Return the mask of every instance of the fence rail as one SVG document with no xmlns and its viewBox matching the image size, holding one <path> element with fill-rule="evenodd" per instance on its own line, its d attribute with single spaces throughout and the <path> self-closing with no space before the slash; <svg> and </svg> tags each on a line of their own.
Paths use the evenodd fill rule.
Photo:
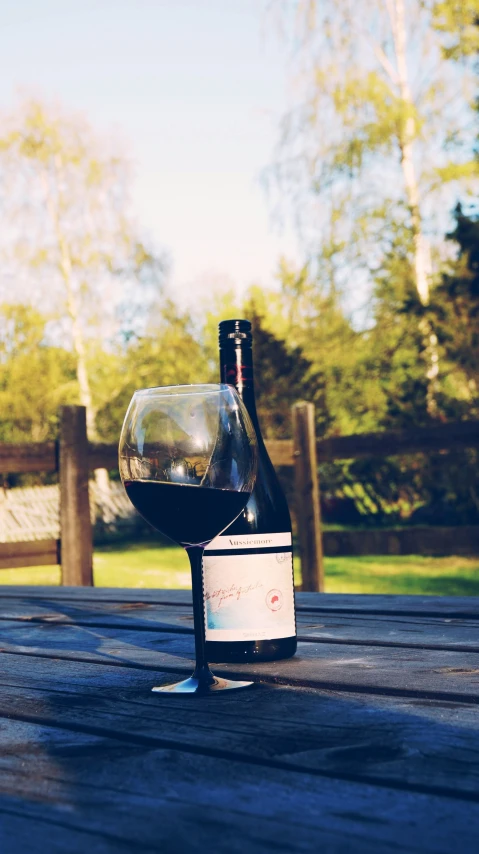
<svg viewBox="0 0 479 854">
<path fill-rule="evenodd" d="M 316 440 L 317 462 L 323 462 L 372 456 L 389 456 L 448 451 L 470 447 L 479 447 L 479 419 L 470 421 L 454 422 L 400 431 L 389 431 L 333 437 Z M 57 471 L 57 442 L 40 443 L 0 443 L 0 474 Z M 113 469 L 117 467 L 118 449 L 117 444 L 89 443 L 89 469 L 102 468 Z M 278 467 L 295 465 L 295 450 L 293 440 L 271 440 L 265 443 L 273 464 Z"/>
<path fill-rule="evenodd" d="M 54 565 L 61 564 L 61 553 L 60 540 L 54 539 L 32 541 L 0 543 L 0 569 L 4 569 L 29 566 Z"/>
<path fill-rule="evenodd" d="M 460 529 L 450 528 L 412 528 L 401 530 L 321 531 L 318 473 L 317 468 L 319 462 L 370 456 L 389 456 L 451 451 L 479 446 L 479 421 L 454 422 L 407 430 L 334 437 L 317 440 L 314 433 L 314 409 L 312 403 L 298 402 L 293 408 L 293 440 L 266 442 L 268 452 L 275 467 L 294 466 L 299 542 L 304 590 L 323 590 L 323 550 L 325 555 L 414 554 L 479 553 L 479 527 L 469 526 Z M 62 583 L 83 585 L 92 583 L 91 531 L 87 473 L 99 468 L 117 469 L 117 445 L 87 442 L 83 407 L 62 407 L 59 442 L 0 444 L 0 474 L 40 472 L 60 472 L 61 539 L 16 543 L 0 543 L 0 568 L 62 563 Z"/>
</svg>

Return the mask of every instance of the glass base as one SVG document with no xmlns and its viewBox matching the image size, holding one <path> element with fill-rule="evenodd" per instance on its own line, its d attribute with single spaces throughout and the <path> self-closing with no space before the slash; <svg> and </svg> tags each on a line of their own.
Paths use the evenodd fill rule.
<svg viewBox="0 0 479 854">
<path fill-rule="evenodd" d="M 194 675 L 189 678 L 176 683 L 164 685 L 152 688 L 152 692 L 165 693 L 206 695 L 220 691 L 229 690 L 238 690 L 248 688 L 254 685 L 254 682 L 229 680 L 218 677 L 213 677 L 213 681 L 206 681 Z"/>
</svg>

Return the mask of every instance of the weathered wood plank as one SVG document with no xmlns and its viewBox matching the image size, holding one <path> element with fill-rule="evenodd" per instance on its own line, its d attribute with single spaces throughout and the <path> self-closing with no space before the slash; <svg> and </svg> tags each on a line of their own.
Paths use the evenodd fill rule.
<svg viewBox="0 0 479 854">
<path fill-rule="evenodd" d="M 0 569 L 19 567 L 59 564 L 60 560 L 60 540 L 50 539 L 44 540 L 18 542 L 0 543 Z"/>
<path fill-rule="evenodd" d="M 479 651 L 479 622 L 473 619 L 388 615 L 371 616 L 358 614 L 339 615 L 323 612 L 320 616 L 297 609 L 298 636 L 301 641 L 309 639 L 327 642 L 347 643 L 351 645 L 384 645 L 426 648 L 451 649 L 459 648 L 465 651 Z M 0 620 L 17 620 L 21 622 L 54 623 L 146 631 L 170 630 L 189 634 L 193 634 L 193 617 L 191 609 L 178 605 L 163 606 L 150 603 L 138 602 L 114 603 L 97 601 L 86 604 L 69 601 L 45 601 L 32 600 L 24 603 L 7 599 L 0 607 Z"/>
<path fill-rule="evenodd" d="M 417 453 L 425 453 L 479 446 L 479 421 L 473 420 L 433 425 L 404 430 L 331 437 L 319 440 L 317 448 L 319 462 L 338 459 L 350 459 L 368 456 L 388 456 Z"/>
<path fill-rule="evenodd" d="M 360 780 L 385 787 L 404 788 L 479 801 L 479 766 L 477 762 L 477 736 L 479 728 L 476 707 L 447 703 L 422 702 L 356 695 L 345 697 L 332 693 L 269 686 L 225 700 L 220 706 L 215 698 L 198 703 L 192 716 L 191 699 L 174 697 L 170 704 L 151 694 L 151 676 L 122 668 L 106 667 L 99 668 L 87 663 L 55 662 L 53 667 L 44 661 L 33 662 L 16 657 L 12 663 L 6 658 L 7 669 L 0 677 L 0 715 L 11 721 L 33 721 L 74 731 L 124 739 L 125 743 L 140 743 L 206 755 L 219 755 L 271 767 L 288 767 L 339 779 Z M 15 758 L 30 747 L 17 736 Z M 5 760 L 6 748 L 0 757 L 0 769 L 11 767 L 10 760 Z"/>
<path fill-rule="evenodd" d="M 114 469 L 118 469 L 118 444 L 97 443 L 89 442 L 88 445 L 88 463 L 90 471 L 99 468 Z"/>
<path fill-rule="evenodd" d="M 472 619 L 479 619 L 479 597 L 468 597 L 414 596 L 366 594 L 320 594 L 299 592 L 296 596 L 298 609 L 308 613 L 367 614 L 373 615 L 396 614 L 400 616 L 419 615 L 448 618 L 465 617 Z M 191 607 L 191 590 L 103 588 L 82 588 L 70 587 L 1 585 L 0 590 L 1 598 L 5 600 L 19 599 L 21 602 L 42 600 L 51 601 L 80 601 L 86 603 L 104 602 L 117 603 L 142 603 Z"/>
<path fill-rule="evenodd" d="M 292 440 L 269 440 L 265 442 L 268 453 L 274 466 L 278 467 L 283 466 L 290 466 L 294 464 L 293 445 Z"/>
<path fill-rule="evenodd" d="M 83 853 L 87 849 L 97 854 L 115 852 L 203 852 L 209 850 L 226 854 L 247 850 L 254 854 L 276 849 L 293 853 L 322 851 L 332 854 L 345 854 L 353 849 L 360 854 L 396 851 L 400 839 L 401 851 L 449 854 L 452 843 L 473 851 L 479 827 L 479 805 L 426 794 L 395 790 L 337 780 L 326 781 L 311 774 L 259 767 L 227 759 L 199 756 L 139 745 L 134 749 L 105 735 L 104 744 L 79 738 L 66 753 L 56 750 L 54 740 L 28 769 L 5 772 L 5 791 L 0 800 L 0 842 L 3 854 L 17 854 L 24 849 L 35 854 L 45 851 Z M 40 728 L 30 725 L 28 737 L 31 743 Z"/>
<path fill-rule="evenodd" d="M 369 614 L 396 614 L 401 616 L 416 615 L 424 615 L 448 617 L 465 616 L 474 619 L 479 619 L 479 597 L 452 597 L 415 595 L 341 594 L 326 594 L 322 596 L 317 594 L 305 594 L 297 593 L 298 607 L 307 611 L 327 611 L 346 614 L 352 613 Z"/>
<path fill-rule="evenodd" d="M 409 430 L 338 436 L 322 439 L 317 442 L 318 461 L 354 458 L 371 455 L 378 456 L 458 449 L 479 446 L 479 421 L 463 421 Z M 0 473 L 15 473 L 57 470 L 55 443 L 0 443 Z M 98 443 L 89 443 L 90 468 L 117 468 L 117 448 L 116 444 Z M 274 465 L 279 466 L 289 466 L 294 464 L 293 445 L 292 440 L 271 440 L 265 443 Z"/>
<path fill-rule="evenodd" d="M 479 421 L 473 420 L 431 425 L 427 427 L 396 431 L 384 431 L 373 433 L 323 438 L 317 441 L 317 454 L 319 462 L 372 456 L 390 456 L 403 454 L 424 453 L 453 450 L 479 446 Z M 274 466 L 290 466 L 294 464 L 294 455 L 293 442 L 289 440 L 271 440 L 265 443 Z M 96 444 L 91 446 L 95 467 L 117 468 L 117 445 Z"/>
<path fill-rule="evenodd" d="M 458 843 L 473 851 L 479 828 L 479 775 L 477 759 L 479 672 L 478 653 L 391 648 L 328 643 L 300 643 L 297 659 L 265 665 L 214 668 L 219 672 L 244 672 L 267 681 L 249 692 L 197 702 L 192 715 L 191 698 L 161 698 L 148 690 L 154 682 L 167 681 L 190 670 L 193 637 L 171 629 L 191 625 L 187 591 L 107 591 L 110 598 L 87 595 L 104 591 L 70 590 L 65 598 L 50 587 L 26 597 L 24 589 L 14 588 L 17 594 L 4 597 L 0 617 L 13 610 L 20 617 L 44 617 L 43 623 L 0 620 L 0 719 L 0 849 L 6 854 L 76 851 L 108 852 L 204 850 L 265 852 L 279 846 L 286 851 L 366 852 L 415 851 L 448 852 Z M 400 622 L 403 635 L 420 624 L 428 631 L 450 628 L 438 615 L 456 607 L 462 629 L 472 637 L 479 609 L 473 600 L 400 597 L 334 597 L 332 609 L 323 607 L 332 597 L 304 593 L 299 597 L 301 626 L 320 633 L 326 618 L 340 632 L 365 629 L 382 622 L 382 638 L 389 624 Z M 150 617 L 171 621 L 167 631 L 152 631 Z M 109 616 L 121 625 L 80 625 L 80 620 L 105 620 Z M 50 616 L 76 620 L 76 625 L 52 624 Z M 133 631 L 128 622 L 132 615 L 139 626 Z M 407 621 L 408 606 L 415 616 Z"/>
<path fill-rule="evenodd" d="M 479 526 L 465 526 L 461 527 L 415 527 L 400 529 L 386 529 L 347 531 L 323 531 L 323 544 L 324 554 L 328 556 L 393 555 L 402 555 L 417 554 L 429 556 L 451 555 L 479 555 Z"/>
<path fill-rule="evenodd" d="M 57 460 L 56 445 L 52 442 L 46 443 L 0 443 L 0 474 L 42 472 L 53 472 L 57 470 Z"/>
<path fill-rule="evenodd" d="M 302 573 L 302 590 L 307 591 L 324 591 L 324 570 L 321 531 L 321 518 L 316 451 L 314 405 L 301 400 L 293 406 L 293 420 L 295 471 L 296 514 Z"/>
<path fill-rule="evenodd" d="M 409 617 L 394 615 L 386 616 L 334 615 L 326 613 L 322 614 L 319 621 L 311 619 L 306 613 L 300 612 L 298 622 L 298 633 L 302 640 L 312 639 L 316 638 L 324 642 L 348 643 L 352 645 L 368 645 L 397 646 L 422 648 L 453 649 L 459 646 L 462 650 L 479 652 L 479 625 L 477 620 L 454 618 Z"/>
<path fill-rule="evenodd" d="M 290 660 L 257 664 L 216 665 L 215 669 L 220 675 L 234 673 L 253 680 L 271 684 L 284 684 L 350 692 L 361 691 L 408 697 L 431 698 L 479 703 L 479 661 L 476 653 L 446 650 L 327 644 L 312 641 L 298 644 L 298 655 Z M 168 631 L 148 632 L 106 627 L 95 629 L 72 625 L 4 623 L 1 627 L 1 653 L 21 653 L 33 657 L 61 658 L 102 664 L 115 661 L 133 668 L 192 671 L 194 642 L 192 635 Z"/>
<path fill-rule="evenodd" d="M 94 603 L 99 601 L 112 602 L 132 602 L 145 601 L 149 602 L 184 605 L 191 608 L 191 590 L 157 588 L 159 589 L 111 587 L 80 588 L 75 586 L 25 585 L 0 585 L 0 599 L 5 600 L 17 599 L 23 602 L 47 599 L 51 601 L 81 601 Z"/>
<path fill-rule="evenodd" d="M 86 428 L 86 408 L 78 406 L 63 406 L 61 410 L 60 435 L 60 515 L 62 583 L 68 585 L 91 586 L 93 582 L 92 543 L 88 481 L 88 448 Z"/>
</svg>

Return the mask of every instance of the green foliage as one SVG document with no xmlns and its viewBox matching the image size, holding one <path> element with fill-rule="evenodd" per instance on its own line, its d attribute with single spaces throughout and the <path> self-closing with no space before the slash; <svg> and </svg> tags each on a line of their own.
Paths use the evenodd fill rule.
<svg viewBox="0 0 479 854">
<path fill-rule="evenodd" d="M 102 369 L 95 374 L 94 387 L 97 410 L 97 422 L 99 434 L 104 441 L 117 442 L 126 410 L 133 393 L 138 388 L 210 381 L 210 368 L 203 346 L 197 339 L 191 318 L 186 312 L 182 312 L 171 302 L 167 302 L 150 321 L 144 335 L 130 340 L 125 348 L 110 357 L 104 357 L 97 363 Z"/>
<path fill-rule="evenodd" d="M 249 311 L 247 305 L 245 315 L 251 320 L 254 334 L 254 362 L 255 380 L 258 414 L 264 439 L 282 439 L 291 438 L 291 407 L 297 401 L 303 399 L 314 400 L 318 403 L 321 394 L 323 405 L 319 407 L 320 417 L 325 418 L 324 401 L 324 379 L 318 374 L 312 376 L 312 365 L 304 356 L 300 348 L 292 348 L 285 342 L 264 328 L 262 316 L 256 313 L 253 305 Z"/>
<path fill-rule="evenodd" d="M 254 335 L 254 351 L 255 383 L 258 412 L 264 436 L 270 439 L 291 438 L 291 405 L 299 399 L 315 400 L 319 405 L 320 419 L 324 417 L 325 410 L 323 381 L 319 373 L 305 355 L 303 349 L 291 340 L 290 329 L 291 317 L 288 313 L 281 293 L 262 289 L 252 285 L 242 303 L 236 300 L 232 292 L 217 294 L 209 301 L 201 334 L 203 349 L 209 368 L 210 381 L 219 381 L 218 348 L 218 323 L 222 320 L 235 317 L 245 317 L 252 322 Z"/>
<path fill-rule="evenodd" d="M 471 417 L 479 417 L 479 218 L 475 216 L 465 216 L 460 206 L 456 210 L 456 225 L 454 231 L 448 237 L 458 245 L 458 254 L 457 259 L 444 274 L 434 293 L 430 311 L 439 340 L 451 365 L 450 383 L 457 399 L 461 402 L 464 413 Z"/>
<path fill-rule="evenodd" d="M 264 314 L 262 324 L 269 330 L 276 328 L 283 330 L 282 334 L 290 345 L 297 347 L 309 363 L 307 399 L 315 402 L 317 413 L 317 430 L 319 435 L 361 432 L 367 432 L 375 428 L 382 405 L 381 393 L 378 388 L 374 366 L 369 356 L 368 332 L 356 330 L 345 313 L 340 299 L 334 288 L 326 288 L 305 268 L 294 270 L 283 262 L 280 268 L 281 298 L 281 324 L 274 326 L 276 314 Z M 325 267 L 332 259 L 323 259 Z"/>
<path fill-rule="evenodd" d="M 342 126 L 343 141 L 331 149 L 331 172 L 346 170 L 351 175 L 360 171 L 375 152 L 388 156 L 393 153 L 398 139 L 404 137 L 407 120 L 412 119 L 419 134 L 422 119 L 414 105 L 407 103 L 392 90 L 390 83 L 377 71 L 369 71 L 362 74 L 356 69 L 348 73 L 337 82 L 332 92 L 332 101 Z M 328 69 L 325 73 L 328 77 L 333 69 Z"/>
<path fill-rule="evenodd" d="M 439 367 L 436 395 L 437 417 L 443 421 L 478 416 L 479 312 L 479 226 L 477 219 L 464 217 L 459 208 L 456 228 L 450 237 L 458 243 L 458 257 L 433 291 L 429 307 L 423 307 L 415 289 L 408 238 L 399 225 L 376 275 L 372 326 L 361 335 L 361 345 L 355 349 L 354 388 L 362 391 L 367 416 L 362 420 L 348 389 L 346 362 L 339 349 L 334 354 L 338 392 L 350 418 L 355 412 L 360 433 L 369 419 L 369 430 L 410 429 L 432 423 L 427 403 L 426 344 L 421 329 L 421 320 L 427 318 L 438 337 Z M 479 516 L 479 471 L 477 455 L 473 450 L 444 455 L 434 454 L 392 459 L 361 459 L 321 465 L 320 474 L 323 495 L 333 508 L 338 499 L 352 501 L 363 517 L 373 525 L 399 523 L 408 519 L 429 524 L 477 523 Z M 335 381 L 329 376 L 326 385 L 330 399 Z M 333 409 L 333 429 L 338 426 L 337 410 Z"/>
<path fill-rule="evenodd" d="M 56 438 L 59 408 L 61 404 L 78 403 L 78 391 L 75 379 L 75 366 L 72 354 L 57 346 L 50 346 L 46 340 L 46 329 L 49 318 L 29 306 L 18 304 L 9 305 L 0 305 L 0 411 L 2 415 L 0 421 L 0 442 L 45 441 Z"/>
<path fill-rule="evenodd" d="M 214 292 L 205 300 L 201 303 L 200 317 L 202 317 L 201 326 L 196 331 L 197 336 L 201 340 L 209 367 L 209 375 L 212 382 L 218 381 L 219 375 L 218 348 L 218 324 L 221 320 L 229 318 L 242 317 L 244 313 L 242 304 L 236 298 L 232 290 L 224 292 Z"/>
<path fill-rule="evenodd" d="M 433 5 L 433 19 L 435 28 L 443 35 L 443 51 L 446 58 L 458 60 L 471 55 L 476 55 L 479 50 L 479 0 L 440 0 Z"/>
<path fill-rule="evenodd" d="M 407 234 L 399 227 L 385 255 L 381 268 L 376 277 L 374 296 L 374 326 L 368 336 L 371 358 L 375 364 L 377 381 L 383 393 L 384 409 L 378 421 L 378 428 L 404 428 L 426 424 L 430 419 L 427 408 L 427 384 L 424 340 L 419 328 L 417 314 L 422 308 L 416 289 Z"/>
</svg>

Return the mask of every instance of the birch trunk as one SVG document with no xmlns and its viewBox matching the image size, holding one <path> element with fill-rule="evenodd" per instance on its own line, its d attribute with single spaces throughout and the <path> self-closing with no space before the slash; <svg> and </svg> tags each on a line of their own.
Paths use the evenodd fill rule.
<svg viewBox="0 0 479 854">
<path fill-rule="evenodd" d="M 67 240 L 61 226 L 59 211 L 48 185 L 48 177 L 44 174 L 44 182 L 46 193 L 46 203 L 54 230 L 59 252 L 59 269 L 65 288 L 67 312 L 71 322 L 73 348 L 76 360 L 76 371 L 79 389 L 80 402 L 86 409 L 86 417 L 87 431 L 90 441 L 98 441 L 95 420 L 95 413 L 88 374 L 86 358 L 86 351 L 83 333 L 81 328 L 80 309 L 74 287 L 71 255 Z M 95 469 L 95 481 L 100 492 L 109 493 L 109 478 L 107 469 Z M 57 155 L 55 164 L 57 183 L 61 174 L 62 165 Z"/>
<path fill-rule="evenodd" d="M 423 233 L 420 206 L 420 197 L 414 162 L 414 141 L 416 134 L 416 123 L 414 117 L 414 103 L 409 82 L 407 63 L 407 35 L 405 21 L 405 9 L 404 0 L 393 0 L 387 5 L 390 11 L 397 66 L 397 80 L 400 97 L 406 110 L 406 120 L 399 136 L 399 144 L 402 170 L 411 218 L 414 252 L 414 267 L 417 292 L 423 306 L 428 306 L 430 295 L 430 282 L 431 268 L 429 247 Z M 426 374 L 428 382 L 427 401 L 428 412 L 433 416 L 437 414 L 436 398 L 439 368 L 437 346 L 437 338 L 428 320 L 424 319 L 418 324 L 426 346 L 427 370 Z"/>
</svg>

